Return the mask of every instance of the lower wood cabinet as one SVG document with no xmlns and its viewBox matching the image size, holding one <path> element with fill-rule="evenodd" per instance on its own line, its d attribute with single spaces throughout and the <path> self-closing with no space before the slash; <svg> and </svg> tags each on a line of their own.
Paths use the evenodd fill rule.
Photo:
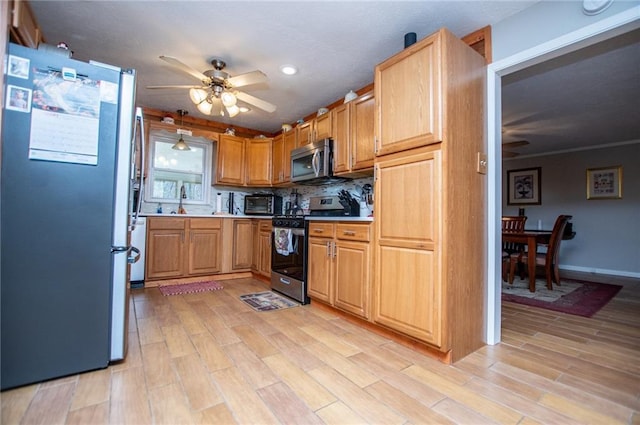
<svg viewBox="0 0 640 425">
<path fill-rule="evenodd" d="M 253 227 L 253 234 L 254 250 L 252 264 L 252 269 L 257 273 L 266 277 L 271 277 L 271 254 L 272 244 L 271 242 L 272 224 L 271 220 L 254 220 Z"/>
<path fill-rule="evenodd" d="M 250 269 L 252 265 L 253 253 L 253 228 L 251 219 L 232 219 L 233 231 L 232 262 L 231 269 L 235 271 L 242 269 Z"/>
<path fill-rule="evenodd" d="M 336 222 L 314 222 L 309 223 L 308 254 L 308 295 L 313 299 L 327 303 L 335 307 L 361 317 L 368 318 L 371 275 L 370 225 L 366 223 Z"/>
<path fill-rule="evenodd" d="M 221 270 L 220 252 L 221 242 L 221 219 L 210 218 L 148 217 L 146 251 L 146 279 L 150 280 L 176 278 L 217 273 Z"/>
</svg>

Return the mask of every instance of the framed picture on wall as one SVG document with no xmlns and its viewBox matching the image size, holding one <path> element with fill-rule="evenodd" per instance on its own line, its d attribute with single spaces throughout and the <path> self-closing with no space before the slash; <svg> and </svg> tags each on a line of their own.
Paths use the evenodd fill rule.
<svg viewBox="0 0 640 425">
<path fill-rule="evenodd" d="M 541 205 L 541 167 L 512 170 L 507 170 L 507 205 Z"/>
<path fill-rule="evenodd" d="M 613 166 L 611 167 L 604 167 L 587 169 L 587 199 L 622 199 L 622 166 Z"/>
</svg>

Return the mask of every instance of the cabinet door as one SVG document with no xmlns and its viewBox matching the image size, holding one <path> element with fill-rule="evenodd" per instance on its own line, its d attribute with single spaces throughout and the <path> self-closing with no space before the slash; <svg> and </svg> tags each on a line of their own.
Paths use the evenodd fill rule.
<svg viewBox="0 0 640 425">
<path fill-rule="evenodd" d="M 244 160 L 245 154 L 245 139 L 238 137 L 227 135 L 220 135 L 217 148 L 216 171 L 216 178 L 215 180 L 217 184 L 227 184 L 236 186 L 240 186 L 244 185 L 245 179 L 245 164 Z"/>
<path fill-rule="evenodd" d="M 374 161 L 374 133 L 375 99 L 372 93 L 367 93 L 350 102 L 350 152 L 351 156 L 350 167 L 352 171 L 372 168 Z"/>
<path fill-rule="evenodd" d="M 438 65 L 441 58 L 441 37 L 439 32 L 422 40 L 376 66 L 374 77 L 376 112 L 376 125 L 377 155 L 383 155 L 437 142 L 442 140 L 441 70 Z"/>
<path fill-rule="evenodd" d="M 233 245 L 232 270 L 245 269 L 250 269 L 253 261 L 253 230 L 252 221 L 249 219 L 233 219 Z"/>
<path fill-rule="evenodd" d="M 257 271 L 259 270 L 260 248 L 259 241 L 260 243 L 259 236 L 259 220 L 252 220 L 252 262 L 251 266 L 252 270 Z"/>
<path fill-rule="evenodd" d="M 284 147 L 283 148 L 283 182 L 290 182 L 291 178 L 291 151 L 297 147 L 297 140 L 295 131 L 290 131 L 283 134 Z"/>
<path fill-rule="evenodd" d="M 326 113 L 321 115 L 314 119 L 313 141 L 315 141 L 331 137 L 332 125 L 332 114 Z"/>
<path fill-rule="evenodd" d="M 221 270 L 220 259 L 221 233 L 219 229 L 190 229 L 189 240 L 188 274 L 206 274 L 219 273 Z"/>
<path fill-rule="evenodd" d="M 246 142 L 246 158 L 245 162 L 246 166 L 245 174 L 246 178 L 246 184 L 249 186 L 271 186 L 272 156 L 272 139 L 248 139 Z"/>
<path fill-rule="evenodd" d="M 335 108 L 331 112 L 333 115 L 332 121 L 333 127 L 332 133 L 333 145 L 333 166 L 334 173 L 338 174 L 350 171 L 350 113 L 350 104 L 346 103 Z"/>
<path fill-rule="evenodd" d="M 312 121 L 308 121 L 298 125 L 296 128 L 297 138 L 298 147 L 303 146 L 312 142 Z"/>
<path fill-rule="evenodd" d="M 379 323 L 440 347 L 442 343 L 443 286 L 440 263 L 442 226 L 441 222 L 442 184 L 440 151 L 424 149 L 421 153 L 408 156 L 397 156 L 376 163 L 375 198 L 375 263 L 373 320 Z M 410 206 L 395 199 L 399 186 L 405 191 L 403 199 L 410 200 Z"/>
<path fill-rule="evenodd" d="M 368 243 L 337 240 L 335 243 L 335 257 L 334 261 L 335 275 L 335 287 L 334 306 L 362 317 L 368 318 L 368 307 L 370 272 L 370 248 Z"/>
<path fill-rule="evenodd" d="M 162 229 L 152 230 L 151 228 L 148 232 L 146 246 L 146 277 L 149 279 L 170 278 L 181 277 L 184 273 L 184 255 L 185 229 Z"/>
<path fill-rule="evenodd" d="M 332 239 L 324 238 L 308 237 L 307 268 L 307 290 L 309 296 L 330 304 L 332 303 L 332 268 L 331 270 L 333 242 Z"/>
<path fill-rule="evenodd" d="M 261 229 L 259 237 L 260 242 L 260 250 L 259 273 L 270 278 L 271 275 L 271 230 L 266 231 Z"/>
<path fill-rule="evenodd" d="M 284 168 L 285 161 L 284 138 L 282 134 L 281 134 L 274 138 L 272 146 L 272 184 L 279 184 L 284 182 Z"/>
</svg>

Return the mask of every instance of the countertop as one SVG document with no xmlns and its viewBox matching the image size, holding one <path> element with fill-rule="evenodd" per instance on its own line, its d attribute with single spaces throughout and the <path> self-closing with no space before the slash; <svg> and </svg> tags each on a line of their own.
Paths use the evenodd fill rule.
<svg viewBox="0 0 640 425">
<path fill-rule="evenodd" d="M 176 217 L 191 218 L 224 218 L 247 219 L 256 219 L 271 220 L 273 216 L 243 215 L 221 214 L 172 214 L 144 213 L 140 216 L 147 217 L 165 217 L 172 218 Z M 373 222 L 374 218 L 373 217 L 347 216 L 305 216 L 306 221 L 336 221 L 359 222 Z"/>
<path fill-rule="evenodd" d="M 147 217 L 164 217 L 173 218 L 177 217 L 190 218 L 232 218 L 249 219 L 253 218 L 260 219 L 267 219 L 269 220 L 273 217 L 269 216 L 243 215 L 235 215 L 226 213 L 224 214 L 186 214 L 148 213 L 144 213 L 140 216 Z"/>
<path fill-rule="evenodd" d="M 305 216 L 305 219 L 309 221 L 337 221 L 360 222 L 373 222 L 373 217 L 348 216 L 339 216 L 335 217 L 323 216 Z"/>
</svg>

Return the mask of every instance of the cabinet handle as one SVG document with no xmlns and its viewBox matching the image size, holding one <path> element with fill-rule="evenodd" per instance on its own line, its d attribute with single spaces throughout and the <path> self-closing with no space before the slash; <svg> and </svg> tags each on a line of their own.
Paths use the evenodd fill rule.
<svg viewBox="0 0 640 425">
<path fill-rule="evenodd" d="M 314 229 L 314 232 L 317 233 L 324 233 L 324 230 L 322 229 Z"/>
<path fill-rule="evenodd" d="M 345 230 L 344 232 L 343 230 L 343 234 L 349 236 L 355 236 L 356 234 L 357 233 L 353 231 L 349 231 Z"/>
<path fill-rule="evenodd" d="M 374 154 L 377 154 L 378 152 L 378 144 L 377 137 L 374 137 Z"/>
<path fill-rule="evenodd" d="M 333 253 L 332 257 L 335 258 L 337 254 L 337 249 L 336 244 L 337 243 L 333 242 L 332 241 Z"/>
<path fill-rule="evenodd" d="M 326 244 L 327 252 L 327 257 L 331 258 L 332 255 L 331 250 L 331 243 L 329 240 Z"/>
</svg>

